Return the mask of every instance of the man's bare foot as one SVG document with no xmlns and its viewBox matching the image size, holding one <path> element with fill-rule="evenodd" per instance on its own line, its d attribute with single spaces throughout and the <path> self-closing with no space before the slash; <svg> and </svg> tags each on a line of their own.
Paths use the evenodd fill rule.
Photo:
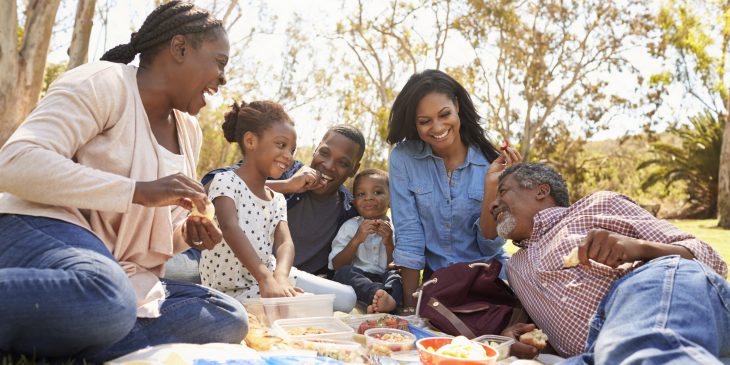
<svg viewBox="0 0 730 365">
<path fill-rule="evenodd" d="M 392 311 L 396 308 L 396 302 L 394 298 L 388 293 L 382 289 L 378 289 L 374 295 L 372 304 L 367 307 L 368 313 L 388 313 Z"/>
</svg>

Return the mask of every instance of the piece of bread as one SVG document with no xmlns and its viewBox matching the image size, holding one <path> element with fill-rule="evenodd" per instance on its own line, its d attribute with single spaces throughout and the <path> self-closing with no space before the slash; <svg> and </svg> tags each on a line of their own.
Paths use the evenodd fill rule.
<svg viewBox="0 0 730 365">
<path fill-rule="evenodd" d="M 535 330 L 522 334 L 519 338 L 520 342 L 530 345 L 540 350 L 544 349 L 546 347 L 548 339 L 547 335 L 540 329 L 535 329 Z"/>
<path fill-rule="evenodd" d="M 567 268 L 571 268 L 579 265 L 580 262 L 578 256 L 578 247 L 576 247 L 572 249 L 568 255 L 563 257 L 564 259 L 564 267 Z"/>
</svg>

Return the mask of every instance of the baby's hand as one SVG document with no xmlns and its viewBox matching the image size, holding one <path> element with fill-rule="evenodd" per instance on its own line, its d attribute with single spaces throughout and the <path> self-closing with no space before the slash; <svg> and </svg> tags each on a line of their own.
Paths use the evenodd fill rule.
<svg viewBox="0 0 730 365">
<path fill-rule="evenodd" d="M 385 220 L 378 220 L 378 223 L 376 227 L 376 232 L 379 236 L 383 238 L 385 244 L 389 244 L 388 243 L 392 244 L 392 240 L 393 234 L 392 226 L 390 222 Z"/>
<path fill-rule="evenodd" d="M 377 225 L 378 225 L 376 220 L 369 219 L 365 219 L 362 224 L 358 227 L 357 233 L 356 231 L 355 237 L 359 243 L 364 242 L 368 235 L 373 233 L 377 233 Z"/>
</svg>

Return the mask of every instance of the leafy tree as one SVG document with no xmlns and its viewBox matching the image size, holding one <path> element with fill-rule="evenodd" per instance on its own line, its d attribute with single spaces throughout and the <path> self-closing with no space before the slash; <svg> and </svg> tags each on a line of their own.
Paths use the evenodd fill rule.
<svg viewBox="0 0 730 365">
<path fill-rule="evenodd" d="M 680 83 L 693 100 L 703 106 L 717 120 L 724 122 L 723 142 L 719 159 L 719 168 L 716 175 L 718 182 L 717 195 L 717 209 L 720 227 L 730 230 L 730 94 L 726 80 L 726 71 L 730 65 L 728 57 L 730 42 L 730 1 L 669 0 L 664 2 L 656 19 L 661 35 L 659 42 L 650 45 L 652 54 L 664 60 L 674 68 L 670 71 L 665 69 L 654 78 L 650 95 L 657 104 L 661 104 L 670 84 L 674 82 Z"/>
<path fill-rule="evenodd" d="M 361 166 L 387 168 L 385 160 L 389 147 L 385 141 L 389 111 L 398 89 L 411 74 L 430 67 L 440 68 L 451 20 L 451 1 L 419 2 L 390 0 L 387 7 L 367 6 L 371 3 L 359 0 L 351 14 L 337 24 L 335 43 L 344 43 L 350 54 L 336 71 L 344 79 L 345 87 L 335 91 L 334 96 L 338 98 L 343 120 L 356 125 L 362 130 L 368 143 Z M 420 34 L 417 29 L 430 29 L 429 33 Z M 354 62 L 346 60 L 354 56 Z"/>
<path fill-rule="evenodd" d="M 624 53 L 636 44 L 637 39 L 644 36 L 649 17 L 645 2 L 637 0 L 531 0 L 525 1 L 503 0 L 467 0 L 454 22 L 455 26 L 466 39 L 473 49 L 473 62 L 459 68 L 462 80 L 469 84 L 475 95 L 486 107 L 486 117 L 489 128 L 496 131 L 509 140 L 519 140 L 520 151 L 525 158 L 533 154 L 533 146 L 546 145 L 557 136 L 550 133 L 560 122 L 583 125 L 590 134 L 597 130 L 596 122 L 602 121 L 614 106 L 630 106 L 630 102 L 619 95 L 610 95 L 607 90 L 608 81 L 622 71 L 631 71 Z"/>
<path fill-rule="evenodd" d="M 644 161 L 638 166 L 639 170 L 651 167 L 655 168 L 642 184 L 644 190 L 662 182 L 667 189 L 672 185 L 678 182 L 685 182 L 690 210 L 687 215 L 704 218 L 714 218 L 717 213 L 717 198 L 719 161 L 723 135 L 723 122 L 718 121 L 710 111 L 690 118 L 690 125 L 672 126 L 668 129 L 668 133 L 679 138 L 682 146 L 663 142 L 655 142 L 651 144 L 651 150 L 653 157 Z"/>
</svg>

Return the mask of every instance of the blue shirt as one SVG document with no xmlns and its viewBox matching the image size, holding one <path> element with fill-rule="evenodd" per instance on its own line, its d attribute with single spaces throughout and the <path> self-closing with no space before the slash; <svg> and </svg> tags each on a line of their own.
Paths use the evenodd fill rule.
<svg viewBox="0 0 730 365">
<path fill-rule="evenodd" d="M 459 262 L 469 262 L 497 258 L 504 262 L 508 257 L 502 248 L 506 241 L 500 237 L 490 240 L 481 235 L 479 220 L 484 192 L 484 180 L 490 164 L 477 147 L 470 146 L 464 163 L 453 171 L 450 185 L 443 160 L 433 154 L 430 145 L 419 141 L 408 140 L 398 144 L 390 154 L 389 165 L 391 209 L 396 239 L 394 258 L 396 265 L 419 270 L 426 264 L 434 270 Z"/>
</svg>

